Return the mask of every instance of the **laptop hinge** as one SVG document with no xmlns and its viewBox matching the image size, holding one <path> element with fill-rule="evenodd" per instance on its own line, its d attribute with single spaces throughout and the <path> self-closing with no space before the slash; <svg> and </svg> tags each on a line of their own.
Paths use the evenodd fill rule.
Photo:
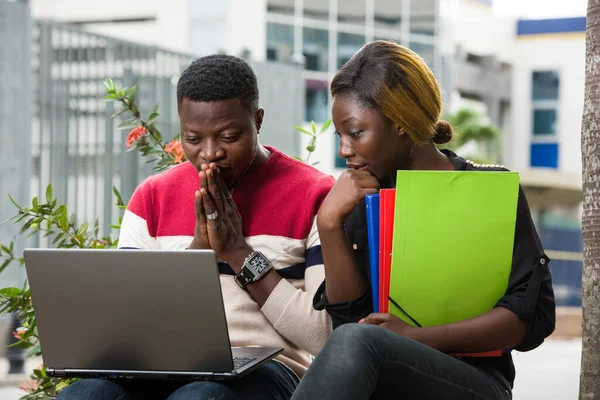
<svg viewBox="0 0 600 400">
<path fill-rule="evenodd" d="M 47 369 L 47 371 L 46 371 L 48 375 L 57 376 L 66 376 L 66 373 L 64 369 Z"/>
</svg>

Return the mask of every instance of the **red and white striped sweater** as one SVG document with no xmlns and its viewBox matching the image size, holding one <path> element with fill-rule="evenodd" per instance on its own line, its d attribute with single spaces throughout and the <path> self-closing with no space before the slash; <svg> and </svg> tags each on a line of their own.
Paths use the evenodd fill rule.
<svg viewBox="0 0 600 400">
<path fill-rule="evenodd" d="M 331 331 L 331 322 L 326 312 L 313 310 L 313 296 L 325 276 L 315 217 L 322 202 L 334 183 L 333 178 L 268 146 L 272 156 L 260 167 L 242 178 L 233 191 L 233 199 L 242 217 L 244 237 L 252 248 L 266 255 L 283 278 L 261 309 L 234 281 L 232 269 L 225 263 L 219 264 L 223 296 L 232 346 L 282 346 L 285 352 L 278 358 L 302 377 L 310 362 L 310 356 L 317 353 Z M 119 239 L 119 247 L 158 249 L 185 249 L 192 240 L 195 226 L 194 195 L 199 186 L 199 179 L 195 166 L 187 162 L 146 179 L 135 191 L 124 214 Z"/>
</svg>

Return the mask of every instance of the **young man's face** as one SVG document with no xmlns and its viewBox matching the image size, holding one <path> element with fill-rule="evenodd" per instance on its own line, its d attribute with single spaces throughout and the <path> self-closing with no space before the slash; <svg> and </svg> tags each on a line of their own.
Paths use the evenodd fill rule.
<svg viewBox="0 0 600 400">
<path fill-rule="evenodd" d="M 184 98 L 179 110 L 181 137 L 182 148 L 188 160 L 200 171 L 202 164 L 208 164 L 213 162 L 219 166 L 223 178 L 228 187 L 232 187 L 252 161 L 258 146 L 257 135 L 261 125 L 264 113 L 264 109 L 258 109 L 254 114 L 238 99 L 232 99 L 210 102 L 195 102 Z"/>
</svg>

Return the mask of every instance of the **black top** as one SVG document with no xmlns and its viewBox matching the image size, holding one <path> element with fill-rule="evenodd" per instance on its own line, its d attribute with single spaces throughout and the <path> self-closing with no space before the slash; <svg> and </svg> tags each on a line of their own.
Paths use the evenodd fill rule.
<svg viewBox="0 0 600 400">
<path fill-rule="evenodd" d="M 515 313 L 528 327 L 524 341 L 515 349 L 519 351 L 527 351 L 538 347 L 555 329 L 555 304 L 550 272 L 548 266 L 549 259 L 545 254 L 534 225 L 524 193 L 520 187 L 517 211 L 512 268 L 506 293 L 497 303 L 495 307 L 503 307 Z M 363 296 L 350 302 L 333 304 L 327 302 L 324 281 L 314 297 L 314 308 L 318 310 L 326 309 L 331 317 L 334 329 L 343 324 L 357 321 L 373 312 L 371 292 L 370 288 Z M 365 204 L 364 200 L 353 211 L 345 223 L 344 228 L 360 267 L 369 283 L 370 267 Z M 505 353 L 500 357 L 492 357 L 460 358 L 465 362 L 484 370 L 493 376 L 508 388 L 512 388 L 515 376 L 514 365 L 510 353 Z M 508 171 L 503 166 L 481 165 L 469 162 L 448 150 L 442 151 L 452 159 L 456 171 Z"/>
</svg>

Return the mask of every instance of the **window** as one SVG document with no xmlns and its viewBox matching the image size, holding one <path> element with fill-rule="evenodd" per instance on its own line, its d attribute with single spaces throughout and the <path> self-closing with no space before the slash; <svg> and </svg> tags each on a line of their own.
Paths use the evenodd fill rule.
<svg viewBox="0 0 600 400">
<path fill-rule="evenodd" d="M 267 23 L 267 59 L 269 60 L 283 62 L 289 62 L 292 56 L 294 49 L 294 26 L 275 23 Z"/>
<path fill-rule="evenodd" d="M 305 117 L 306 121 L 324 122 L 327 120 L 328 110 L 328 85 L 326 81 L 322 81 L 311 79 L 305 79 Z"/>
<path fill-rule="evenodd" d="M 533 167 L 554 168 L 555 170 L 558 166 L 558 152 L 559 148 L 557 143 L 532 143 L 531 148 L 531 154 L 530 165 Z"/>
<path fill-rule="evenodd" d="M 531 135 L 530 166 L 535 167 L 558 168 L 559 150 L 559 131 L 558 127 L 559 113 L 560 78 L 559 71 L 549 70 L 547 71 L 533 71 L 531 81 L 532 102 L 531 115 Z"/>
<path fill-rule="evenodd" d="M 341 68 L 365 43 L 365 35 L 359 35 L 342 32 L 338 32 L 337 64 L 338 62 L 337 69 Z"/>
<path fill-rule="evenodd" d="M 533 135 L 556 135 L 556 109 L 534 109 L 533 114 Z"/>
<path fill-rule="evenodd" d="M 532 78 L 532 98 L 534 101 L 539 100 L 557 100 L 559 95 L 559 75 L 557 71 L 534 71 Z"/>
<path fill-rule="evenodd" d="M 329 39 L 327 30 L 308 28 L 303 28 L 303 55 L 305 56 L 306 62 L 305 69 L 313 71 L 321 71 L 326 72 L 328 69 L 328 53 Z"/>
<path fill-rule="evenodd" d="M 434 49 L 433 45 L 411 41 L 409 44 L 409 48 L 421 56 L 430 67 L 431 68 L 433 64 L 434 54 Z"/>
</svg>

